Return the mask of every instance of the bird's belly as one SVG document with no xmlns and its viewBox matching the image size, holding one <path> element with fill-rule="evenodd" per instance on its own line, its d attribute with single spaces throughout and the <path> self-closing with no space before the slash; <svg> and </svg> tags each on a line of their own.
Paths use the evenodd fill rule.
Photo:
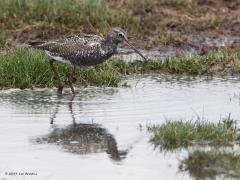
<svg viewBox="0 0 240 180">
<path fill-rule="evenodd" d="M 80 60 L 78 64 L 81 66 L 88 66 L 97 65 L 102 63 L 108 58 L 104 58 L 100 57 L 102 58 L 98 57 L 99 58 L 93 57 L 88 57 L 90 58 L 85 58 Z"/>
<path fill-rule="evenodd" d="M 59 56 L 55 56 L 51 54 L 47 51 L 44 52 L 51 58 L 57 61 L 58 61 L 68 64 L 72 64 L 70 61 L 64 58 Z"/>
<path fill-rule="evenodd" d="M 102 63 L 110 57 L 111 57 L 111 54 L 107 55 L 109 54 L 92 53 L 90 53 L 84 56 L 80 57 L 74 61 L 72 61 L 72 63 L 77 65 L 80 66 L 88 66 L 97 65 Z"/>
<path fill-rule="evenodd" d="M 97 65 L 102 63 L 106 60 L 111 57 L 113 53 L 105 53 L 98 49 L 99 50 L 93 51 L 82 51 L 71 54 L 70 54 L 67 56 L 61 56 L 63 57 L 50 53 L 49 51 L 45 51 L 46 54 L 51 58 L 57 61 L 61 62 L 75 66 L 90 66 Z"/>
</svg>

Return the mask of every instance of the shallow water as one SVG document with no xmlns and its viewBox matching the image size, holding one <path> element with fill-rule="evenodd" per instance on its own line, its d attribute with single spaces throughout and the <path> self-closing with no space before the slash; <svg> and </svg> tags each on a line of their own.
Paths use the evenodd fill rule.
<svg viewBox="0 0 240 180">
<path fill-rule="evenodd" d="M 162 153 L 149 142 L 150 135 L 146 130 L 146 125 L 152 123 L 162 123 L 166 120 L 195 119 L 207 120 L 217 122 L 231 113 L 231 117 L 238 120 L 240 116 L 240 84 L 238 78 L 223 79 L 219 78 L 208 79 L 204 78 L 174 77 L 165 75 L 127 77 L 126 83 L 131 87 L 109 88 L 99 88 L 93 87 L 78 89 L 76 97 L 71 96 L 70 90 L 66 90 L 61 98 L 57 96 L 55 90 L 44 89 L 40 90 L 5 90 L 0 92 L 0 143 L 0 179 L 83 179 L 138 179 L 192 179 L 187 173 L 181 173 L 178 168 L 181 159 L 186 158 L 187 151 L 182 151 L 171 153 Z M 5 176 L 4 172 L 32 172 L 38 174 L 30 176 Z"/>
<path fill-rule="evenodd" d="M 148 59 L 161 60 L 162 60 L 168 57 L 175 56 L 177 53 L 177 49 L 173 47 L 166 47 L 158 50 L 157 49 L 147 50 L 139 49 L 139 50 L 143 55 L 145 57 Z M 122 59 L 127 62 L 131 62 L 139 60 L 143 60 L 140 55 L 133 51 L 134 50 L 123 48 L 119 48 L 118 50 L 118 54 L 113 57 L 116 57 Z M 185 52 L 185 54 L 190 54 L 190 52 Z"/>
</svg>

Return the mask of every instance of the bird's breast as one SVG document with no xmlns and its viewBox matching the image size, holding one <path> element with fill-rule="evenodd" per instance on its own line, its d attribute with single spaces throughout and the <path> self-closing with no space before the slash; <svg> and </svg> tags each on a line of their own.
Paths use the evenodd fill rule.
<svg viewBox="0 0 240 180">
<path fill-rule="evenodd" d="M 100 64 L 102 63 L 109 58 L 115 53 L 113 52 L 104 50 L 104 49 L 100 47 L 98 48 L 87 50 L 80 50 L 77 52 L 76 57 L 71 60 L 71 61 L 73 65 L 84 66 L 90 66 Z"/>
</svg>

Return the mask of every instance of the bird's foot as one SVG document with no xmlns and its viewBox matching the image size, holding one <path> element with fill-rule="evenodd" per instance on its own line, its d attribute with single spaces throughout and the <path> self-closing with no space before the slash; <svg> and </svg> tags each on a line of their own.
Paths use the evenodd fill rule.
<svg viewBox="0 0 240 180">
<path fill-rule="evenodd" d="M 53 76 L 54 81 L 55 80 L 59 80 L 59 76 Z"/>
<path fill-rule="evenodd" d="M 74 83 L 77 81 L 77 78 L 73 76 L 72 78 L 71 76 L 71 82 Z"/>
<path fill-rule="evenodd" d="M 72 94 L 75 95 L 75 91 L 73 85 L 72 87 L 72 83 L 70 86 Z"/>
<path fill-rule="evenodd" d="M 59 84 L 58 87 L 57 91 L 58 95 L 62 95 L 63 90 L 64 86 L 61 84 Z"/>
<path fill-rule="evenodd" d="M 75 83 L 77 81 L 76 74 L 74 72 L 72 73 L 67 74 L 67 77 L 68 81 L 71 81 L 71 83 Z"/>
<path fill-rule="evenodd" d="M 64 81 L 66 85 L 67 84 L 70 88 L 73 95 L 75 94 L 75 92 L 72 81 L 72 80 L 68 78 Z"/>
</svg>

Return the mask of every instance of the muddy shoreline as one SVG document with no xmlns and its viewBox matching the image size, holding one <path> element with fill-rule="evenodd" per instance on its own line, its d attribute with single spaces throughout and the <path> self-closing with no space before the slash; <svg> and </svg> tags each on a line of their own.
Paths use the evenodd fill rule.
<svg viewBox="0 0 240 180">
<path fill-rule="evenodd" d="M 143 49 L 143 48 L 140 43 L 134 43 L 136 47 L 138 47 L 143 55 L 150 59 L 158 60 L 162 60 L 168 57 L 175 56 L 185 56 L 197 54 L 201 55 L 205 54 L 211 50 L 215 49 L 224 48 L 228 48 L 239 49 L 240 47 L 240 36 L 230 35 L 225 35 L 214 33 L 206 32 L 198 33 L 197 32 L 193 33 L 184 35 L 188 38 L 186 40 L 179 42 L 173 42 L 173 44 L 168 46 L 160 44 L 153 48 Z M 130 61 L 139 60 L 140 57 L 132 50 L 130 49 L 126 46 L 123 46 L 118 49 L 118 55 L 115 55 L 127 61 Z"/>
</svg>

